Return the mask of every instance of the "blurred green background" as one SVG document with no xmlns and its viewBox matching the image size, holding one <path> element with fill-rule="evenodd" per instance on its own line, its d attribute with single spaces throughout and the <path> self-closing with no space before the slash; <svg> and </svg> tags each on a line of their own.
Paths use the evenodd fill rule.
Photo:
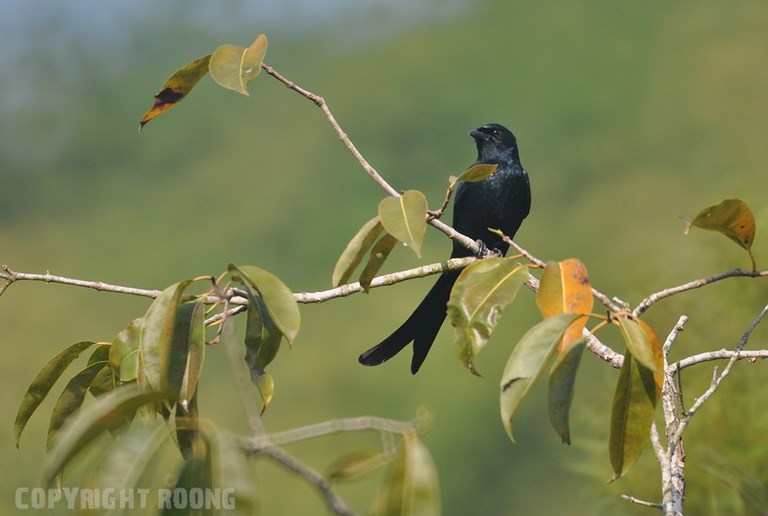
<svg viewBox="0 0 768 516">
<path fill-rule="evenodd" d="M 137 134 L 137 122 L 166 77 L 176 68 L 225 42 L 246 44 L 262 31 L 271 36 L 267 61 L 290 78 L 323 95 L 367 158 L 398 188 L 422 189 L 437 206 L 448 178 L 474 160 L 474 147 L 466 132 L 483 123 L 497 120 L 516 131 L 533 189 L 533 210 L 516 239 L 542 258 L 582 258 L 596 286 L 633 303 L 659 288 L 748 263 L 746 254 L 719 235 L 696 231 L 685 237 L 680 218 L 727 197 L 740 197 L 752 206 L 759 221 L 754 251 L 759 263 L 768 263 L 768 205 L 765 201 L 768 115 L 768 4 L 760 0 L 738 2 L 571 2 L 308 0 L 289 2 L 32 2 L 0 0 L 0 135 L 0 261 L 19 271 L 42 271 L 145 287 L 161 287 L 193 275 L 221 272 L 228 262 L 259 265 L 276 273 L 295 291 L 327 289 L 336 257 L 360 224 L 372 215 L 382 194 L 340 144 L 315 107 L 265 76 L 250 84 L 250 99 L 222 90 L 206 78 L 178 108 Z M 660 478 L 649 452 L 624 480 L 611 484 L 606 442 L 615 371 L 588 355 L 582 361 L 572 419 L 573 446 L 563 446 L 548 425 L 543 385 L 536 387 L 517 418 L 517 446 L 509 443 L 499 422 L 497 383 L 511 347 L 539 317 L 529 291 L 508 308 L 494 338 L 477 362 L 483 378 L 472 377 L 458 362 L 450 328 L 444 328 L 421 374 L 411 377 L 406 352 L 379 369 L 361 368 L 355 357 L 402 322 L 432 282 L 425 279 L 302 309 L 303 327 L 293 349 L 283 349 L 273 367 L 277 395 L 265 421 L 273 432 L 330 418 L 369 414 L 410 420 L 421 406 L 433 412 L 433 428 L 425 437 L 440 471 L 444 511 L 447 515 L 482 514 L 575 515 L 648 513 L 617 498 L 620 492 L 658 501 Z M 35 414 L 17 452 L 12 437 L 12 418 L 28 384 L 47 358 L 78 339 L 107 340 L 148 307 L 145 300 L 52 285 L 16 284 L 0 298 L 0 333 L 5 351 L 0 366 L 0 457 L 0 513 L 14 514 L 14 488 L 38 485 L 51 398 Z M 767 366 L 739 364 L 721 391 L 695 419 L 687 435 L 689 514 L 765 514 L 768 507 Z M 768 286 L 758 281 L 734 280 L 654 306 L 647 318 L 664 336 L 681 312 L 692 318 L 673 355 L 732 346 L 755 312 L 768 301 Z M 258 468 L 263 514 L 323 514 L 320 496 L 293 477 L 266 463 Z M 222 349 L 210 349 L 202 382 L 201 411 L 230 429 L 246 430 Z M 378 446 L 377 435 L 335 436 L 290 448 L 321 471 L 343 451 Z M 365 512 L 380 477 L 339 487 L 357 511 Z M 701 366 L 685 373 L 685 393 L 689 399 L 706 387 L 712 367 Z M 428 232 L 424 264 L 446 257 L 450 243 L 438 232 Z M 411 253 L 398 250 L 386 270 L 418 265 Z M 757 331 L 751 346 L 768 345 L 768 328 Z M 621 351 L 619 336 L 608 331 L 604 340 Z"/>
</svg>

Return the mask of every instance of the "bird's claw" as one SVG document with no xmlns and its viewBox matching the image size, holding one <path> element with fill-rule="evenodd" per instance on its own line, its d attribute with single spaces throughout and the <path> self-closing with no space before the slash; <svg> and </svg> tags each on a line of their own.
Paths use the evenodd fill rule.
<svg viewBox="0 0 768 516">
<path fill-rule="evenodd" d="M 485 256 L 489 254 L 489 249 L 486 244 L 482 240 L 478 239 L 476 243 L 478 247 L 478 252 L 477 250 L 476 255 L 478 258 L 482 258 L 487 257 Z"/>
</svg>

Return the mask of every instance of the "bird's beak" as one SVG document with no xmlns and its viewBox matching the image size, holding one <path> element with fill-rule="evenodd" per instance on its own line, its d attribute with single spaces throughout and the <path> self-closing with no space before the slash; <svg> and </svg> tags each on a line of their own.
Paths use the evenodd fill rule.
<svg viewBox="0 0 768 516">
<path fill-rule="evenodd" d="M 488 134 L 482 131 L 478 128 L 479 129 L 474 129 L 469 133 L 471 137 L 475 139 L 475 140 L 484 141 L 488 140 Z"/>
</svg>

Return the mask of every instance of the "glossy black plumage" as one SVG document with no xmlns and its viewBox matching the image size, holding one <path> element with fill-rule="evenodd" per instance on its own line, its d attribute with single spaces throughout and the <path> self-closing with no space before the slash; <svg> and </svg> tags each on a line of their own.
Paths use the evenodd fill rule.
<svg viewBox="0 0 768 516">
<path fill-rule="evenodd" d="M 497 234 L 489 232 L 487 228 L 498 228 L 510 237 L 514 236 L 530 209 L 531 200 L 529 180 L 520 160 L 516 139 L 509 130 L 498 124 L 488 124 L 472 131 L 470 135 L 474 138 L 478 152 L 477 163 L 491 163 L 499 165 L 495 174 L 485 181 L 472 183 L 461 183 L 457 189 L 454 201 L 453 226 L 461 233 L 484 243 L 487 248 L 506 254 L 508 247 Z M 409 318 L 396 330 L 379 344 L 360 355 L 359 360 L 361 364 L 371 366 L 381 364 L 398 353 L 410 343 L 414 342 L 411 371 L 414 375 L 421 367 L 446 316 L 446 307 L 452 287 L 460 271 L 451 271 L 442 274 Z M 471 256 L 472 252 L 454 241 L 451 258 Z"/>
</svg>

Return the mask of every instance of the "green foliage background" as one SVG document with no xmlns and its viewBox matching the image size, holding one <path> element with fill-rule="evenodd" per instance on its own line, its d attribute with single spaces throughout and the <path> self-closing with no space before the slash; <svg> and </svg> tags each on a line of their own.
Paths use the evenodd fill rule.
<svg viewBox="0 0 768 516">
<path fill-rule="evenodd" d="M 155 288 L 198 274 L 220 272 L 227 263 L 254 263 L 280 276 L 294 290 L 327 289 L 336 258 L 359 225 L 373 215 L 381 193 L 343 149 L 316 108 L 265 76 L 250 84 L 251 98 L 244 98 L 203 81 L 180 107 L 136 135 L 136 123 L 161 83 L 176 68 L 225 41 L 247 44 L 259 31 L 270 34 L 269 63 L 294 80 L 324 95 L 362 152 L 400 189 L 421 189 L 437 207 L 448 176 L 464 169 L 475 156 L 468 130 L 489 120 L 504 123 L 516 132 L 533 187 L 533 210 L 517 239 L 540 256 L 557 260 L 577 255 L 588 266 L 594 285 L 634 303 L 657 288 L 748 263 L 745 253 L 718 235 L 695 231 L 685 238 L 679 219 L 727 197 L 741 197 L 753 207 L 759 228 L 754 249 L 759 265 L 768 266 L 767 127 L 768 4 L 757 0 L 728 5 L 718 1 L 633 4 L 478 1 L 446 16 L 437 15 L 398 31 L 366 39 L 359 36 L 377 27 L 376 7 L 305 33 L 264 26 L 256 16 L 234 29 L 212 23 L 205 31 L 184 16 L 203 4 L 175 2 L 132 30 L 120 51 L 85 40 L 60 53 L 43 26 L 27 34 L 31 47 L 20 52 L 17 66 L 29 78 L 26 102 L 6 102 L 0 148 L 0 261 L 22 271 L 44 271 Z M 283 349 L 272 367 L 277 392 L 265 422 L 274 431 L 336 417 L 373 414 L 408 420 L 423 406 L 434 414 L 433 430 L 424 437 L 440 470 L 445 514 L 634 514 L 635 508 L 617 499 L 620 492 L 658 500 L 658 476 L 648 452 L 625 479 L 611 485 L 606 442 L 615 371 L 589 356 L 583 360 L 574 404 L 573 447 L 563 446 L 548 425 L 541 384 L 516 419 L 517 446 L 509 444 L 498 417 L 498 379 L 513 344 L 539 318 L 531 295 L 525 291 L 506 312 L 494 338 L 476 363 L 484 378 L 469 375 L 457 360 L 451 328 L 444 328 L 421 374 L 410 377 L 406 352 L 383 368 L 358 367 L 355 357 L 406 318 L 432 281 L 424 279 L 325 304 L 304 306 L 302 331 L 291 350 Z M 0 511 L 12 514 L 15 487 L 38 485 L 50 399 L 33 419 L 17 452 L 12 444 L 12 419 L 26 386 L 47 358 L 78 339 L 107 340 L 146 309 L 147 301 L 58 286 L 17 283 L 0 300 L 0 325 L 4 354 L 0 364 L 0 458 Z M 768 446 L 765 439 L 766 365 L 740 364 L 720 393 L 697 417 L 687 436 L 690 514 L 761 514 L 768 503 Z M 753 314 L 768 300 L 767 284 L 738 279 L 653 307 L 647 319 L 664 335 L 681 312 L 692 317 L 674 355 L 733 345 Z M 201 383 L 201 411 L 231 428 L 246 430 L 222 350 L 212 348 Z M 264 514 L 313 514 L 324 510 L 316 493 L 275 467 L 258 468 Z M 377 435 L 334 437 L 292 448 L 320 470 L 343 451 L 378 445 Z M 361 511 L 373 497 L 375 480 L 341 486 L 340 491 Z M 424 263 L 444 258 L 450 244 L 432 230 L 425 243 Z M 701 391 L 711 375 L 708 365 L 684 375 L 688 398 Z M 386 270 L 417 265 L 414 254 L 398 249 Z M 768 330 L 761 329 L 752 341 L 765 347 Z M 621 350 L 619 335 L 606 333 L 607 340 Z"/>
</svg>

